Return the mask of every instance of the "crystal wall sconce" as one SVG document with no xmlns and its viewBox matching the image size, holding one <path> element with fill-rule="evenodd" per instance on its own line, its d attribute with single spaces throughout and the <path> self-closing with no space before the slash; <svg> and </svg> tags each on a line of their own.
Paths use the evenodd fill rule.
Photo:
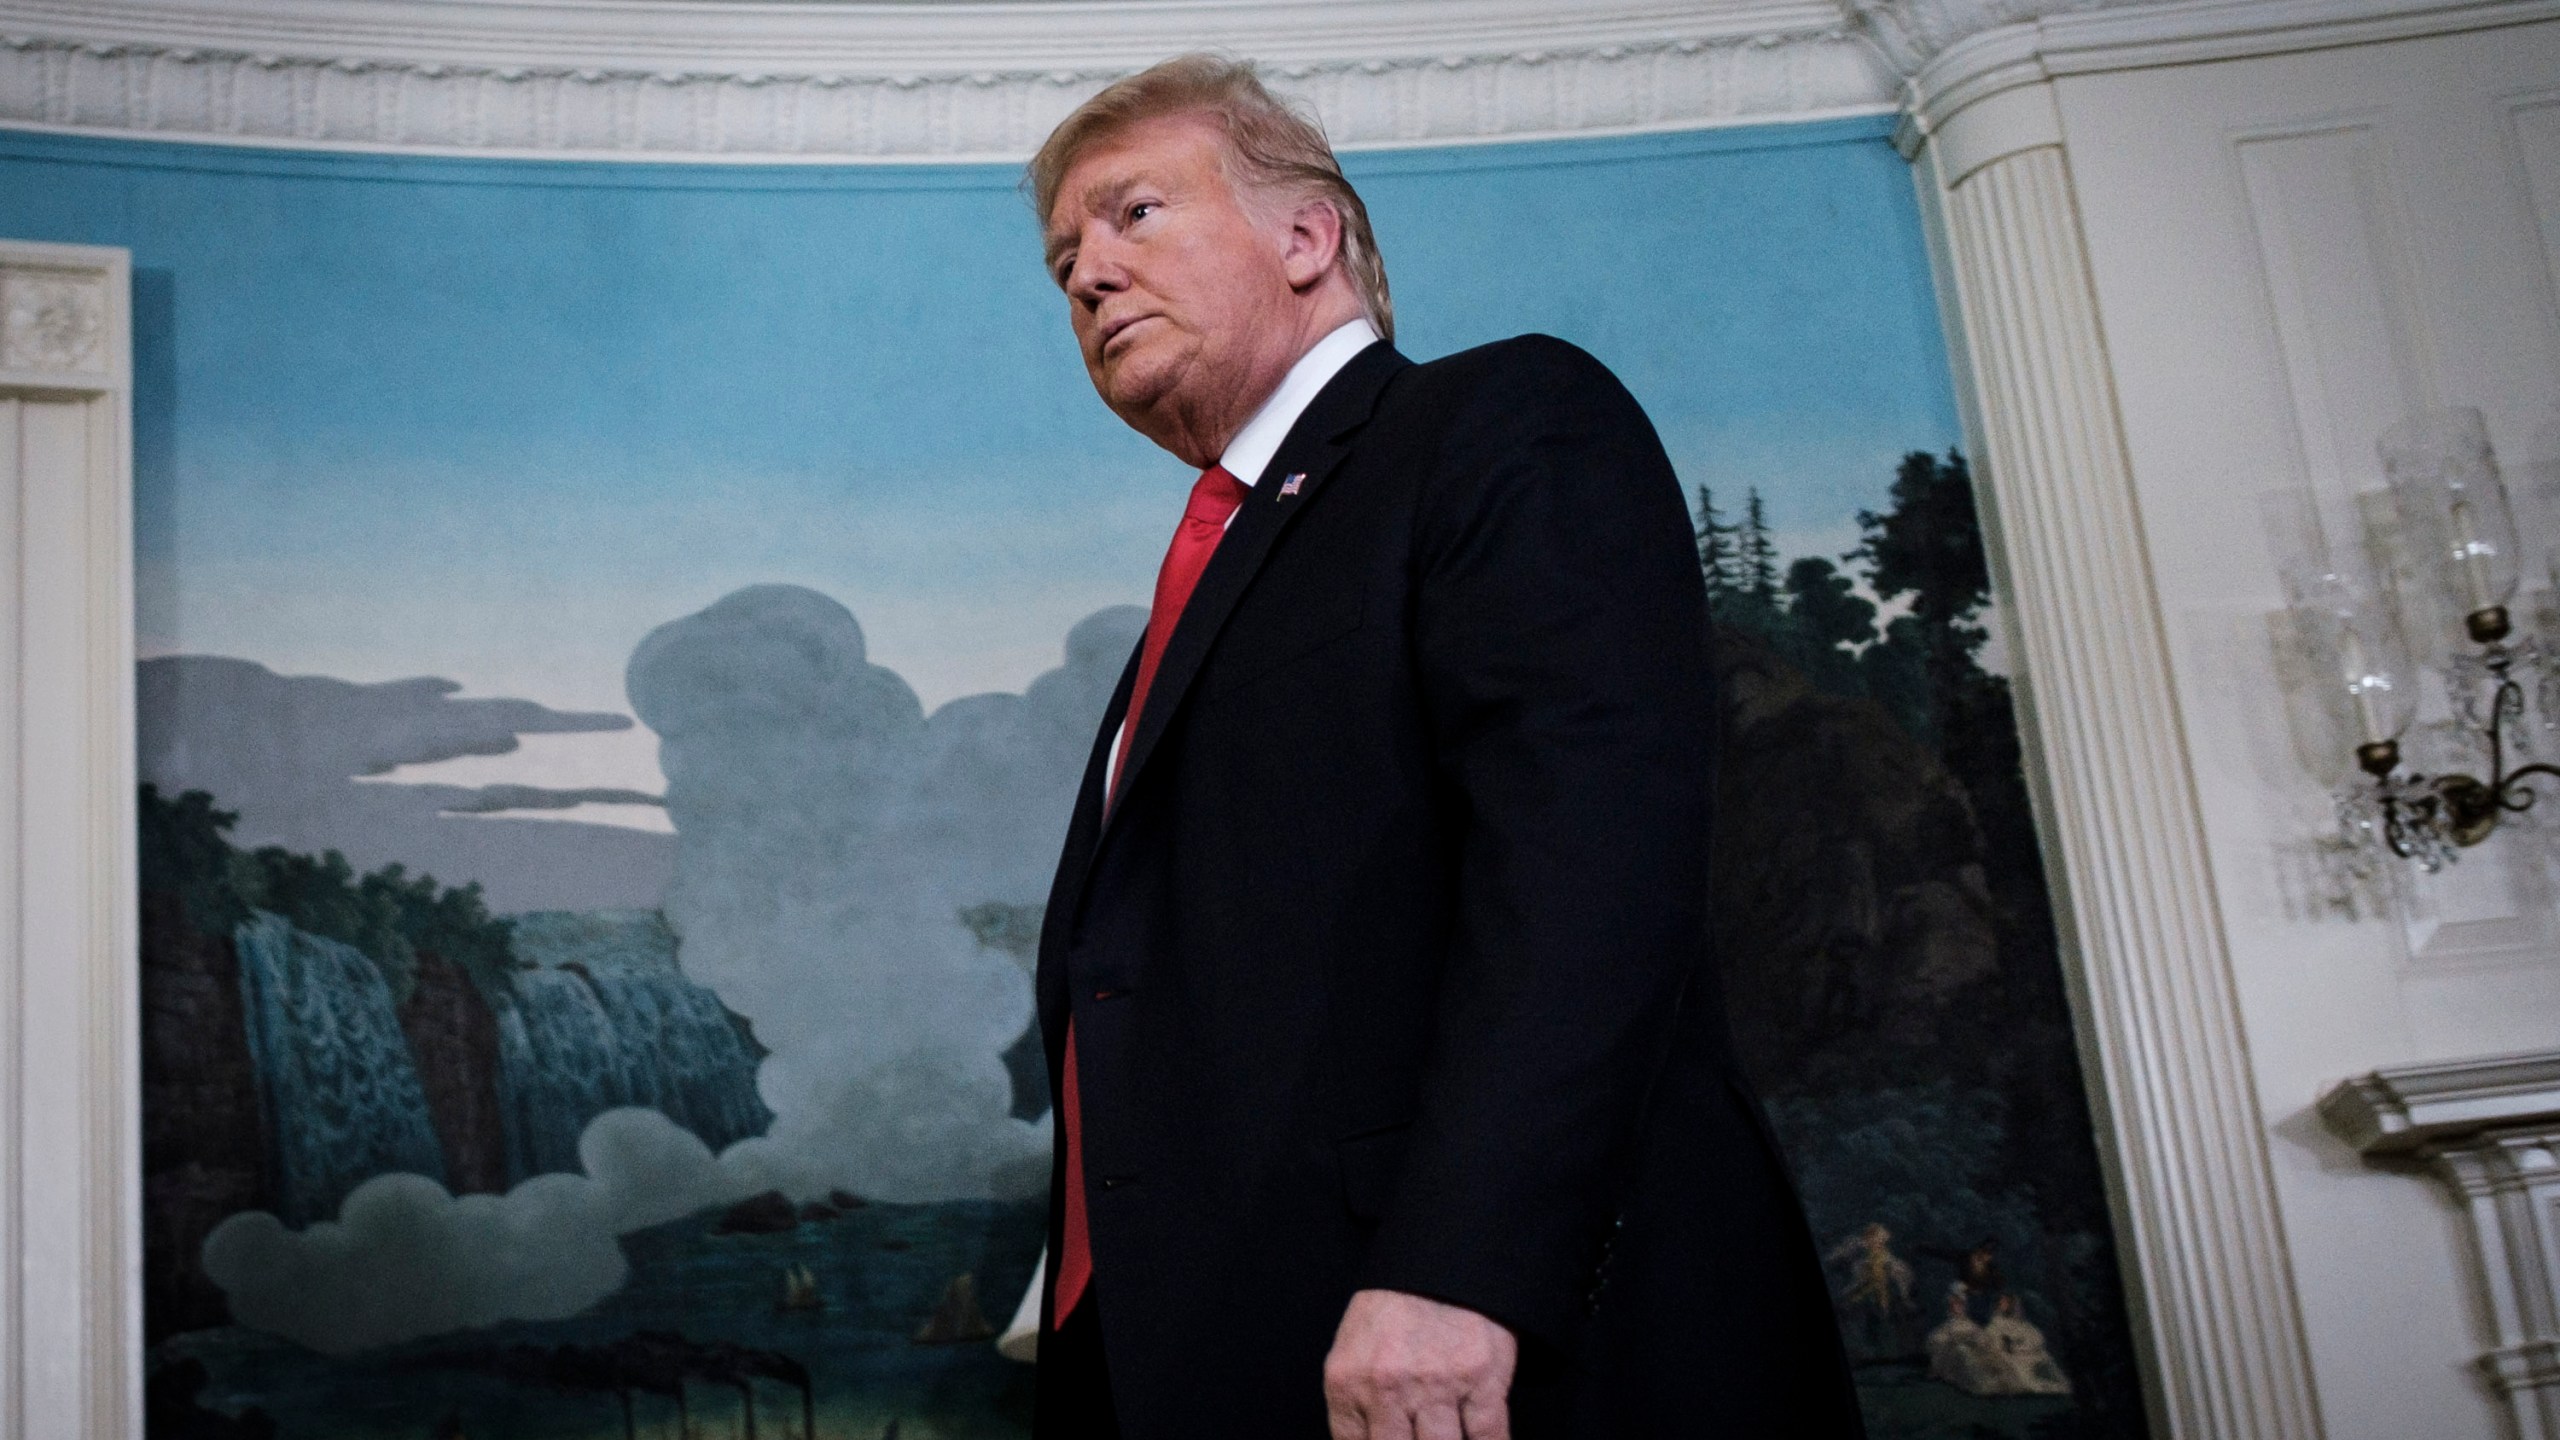
<svg viewBox="0 0 2560 1440">
<path fill-rule="evenodd" d="M 2386 430 L 2379 443 L 2389 488 L 2360 498 L 2361 549 L 2327 546 L 2308 490 L 2272 491 L 2260 503 L 2288 601 L 2275 629 L 2296 755 L 2331 790 L 2345 838 L 2362 850 L 2386 851 L 2433 873 L 2497 831 L 2502 819 L 2533 808 L 2536 780 L 2560 779 L 2560 769 L 2544 763 L 2511 764 L 2528 743 L 2526 679 L 2539 679 L 2535 706 L 2546 730 L 2560 727 L 2560 647 L 2525 632 L 2513 611 L 2521 574 L 2521 537 L 2478 409 L 2421 411 Z M 2404 766 L 2403 740 L 2418 717 L 2420 667 L 2411 636 L 2443 648 L 2436 659 L 2460 734 L 2485 775 L 2453 771 L 2429 775 Z M 2546 547 L 2556 590 L 2560 590 L 2560 543 Z"/>
</svg>

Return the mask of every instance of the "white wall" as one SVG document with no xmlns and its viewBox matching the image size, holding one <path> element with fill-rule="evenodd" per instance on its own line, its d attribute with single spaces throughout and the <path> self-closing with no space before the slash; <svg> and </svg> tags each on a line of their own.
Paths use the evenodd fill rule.
<svg viewBox="0 0 2560 1440">
<path fill-rule="evenodd" d="M 2115 671 L 2115 686 L 2171 685 L 2222 956 L 2195 956 L 2199 982 L 2228 983 L 2323 1432 L 2335 1437 L 2444 1440 L 2501 1434 L 2502 1410 L 2470 1368 L 2491 1338 L 2457 1209 L 2429 1179 L 2376 1171 L 2323 1129 L 2310 1107 L 2329 1085 L 2381 1066 L 2560 1047 L 2560 923 L 2548 850 L 2527 835 L 2498 835 L 2440 878 L 2393 867 L 2397 890 L 2343 885 L 2317 862 L 2311 842 L 2331 827 L 2322 790 L 2292 757 L 2262 618 L 2282 602 L 2255 497 L 2265 488 L 2310 485 L 2336 542 L 2352 543 L 2356 494 L 2382 485 L 2376 436 L 2410 407 L 2478 405 L 2519 493 L 2560 477 L 2560 23 L 2511 6 L 2507 24 L 2429 35 L 2425 19 L 2195 42 L 2220 22 L 2199 5 L 2181 17 L 2052 22 L 1941 62 L 1914 142 L 1953 254 L 2001 252 L 1997 210 L 1955 199 L 1987 156 L 2061 155 L 2104 353 L 2115 440 L 2132 494 L 2129 516 L 2083 512 L 2081 525 L 2132 524 L 2136 533 L 2083 538 L 2146 569 L 2166 672 Z M 1989 475 L 2000 506 L 2068 486 L 2073 465 L 2013 444 L 2009 472 Z M 1975 356 L 1977 438 L 1998 461 L 2020 383 Z M 1997 343 L 1998 284 L 1953 275 L 1959 345 Z M 2072 725 L 2103 701 L 2063 696 L 2047 709 L 2048 766 L 2070 790 Z M 2073 867 L 2083 918 L 2129 913 L 2084 863 Z M 2131 1173 L 2135 1192 L 2183 1182 Z M 2093 1024 L 2121 1023 L 2096 993 Z"/>
<path fill-rule="evenodd" d="M 2453 1202 L 2426 1180 L 2375 1173 L 2316 1123 L 2308 1108 L 2324 1087 L 2377 1066 L 2548 1047 L 2560 1040 L 2560 950 L 2538 845 L 2502 835 L 2371 920 L 2328 913 L 2302 845 L 2325 824 L 2319 790 L 2291 757 L 2258 617 L 2281 602 L 2253 496 L 2267 486 L 2313 485 L 2334 540 L 2353 535 L 2353 493 L 2383 484 L 2374 442 L 2383 425 L 2419 404 L 2479 405 L 2515 482 L 2560 409 L 2560 21 L 2294 54 L 2063 78 L 2055 86 L 2184 719 L 2321 1405 L 2333 1437 L 2491 1436 L 2495 1412 L 2465 1367 L 2481 1349 Z"/>
</svg>

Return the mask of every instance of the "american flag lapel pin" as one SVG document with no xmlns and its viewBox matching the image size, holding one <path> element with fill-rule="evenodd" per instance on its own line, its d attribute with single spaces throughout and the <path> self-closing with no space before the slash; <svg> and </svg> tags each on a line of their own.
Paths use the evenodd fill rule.
<svg viewBox="0 0 2560 1440">
<path fill-rule="evenodd" d="M 1299 494 L 1306 476 L 1304 472 L 1294 472 L 1286 476 L 1278 493 L 1281 498 L 1289 498 Z"/>
</svg>

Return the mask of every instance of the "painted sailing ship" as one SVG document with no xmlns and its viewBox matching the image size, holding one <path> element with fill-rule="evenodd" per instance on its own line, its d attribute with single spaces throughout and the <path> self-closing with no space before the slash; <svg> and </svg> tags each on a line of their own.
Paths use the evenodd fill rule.
<svg viewBox="0 0 2560 1440">
<path fill-rule="evenodd" d="M 786 1267 L 783 1277 L 783 1292 L 776 1308 L 786 1312 L 817 1311 L 825 1308 L 813 1273 L 805 1264 Z"/>
</svg>

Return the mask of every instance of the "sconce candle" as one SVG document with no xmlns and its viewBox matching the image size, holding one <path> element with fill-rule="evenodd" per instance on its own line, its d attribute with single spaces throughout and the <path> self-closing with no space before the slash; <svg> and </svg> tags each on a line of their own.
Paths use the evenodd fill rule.
<svg viewBox="0 0 2560 1440">
<path fill-rule="evenodd" d="M 2479 539 L 2470 503 L 2457 500 L 2450 507 L 2455 552 L 2463 573 L 2467 614 L 2498 606 L 2505 597 L 2498 594 L 2493 569 L 2494 551 Z"/>
<path fill-rule="evenodd" d="M 2395 740 L 2406 727 L 2407 719 L 2391 715 L 2386 707 L 2396 691 L 2392 675 L 2368 662 L 2364 644 L 2352 623 L 2340 626 L 2343 669 L 2357 713 L 2360 738 L 2367 744 Z"/>
</svg>

